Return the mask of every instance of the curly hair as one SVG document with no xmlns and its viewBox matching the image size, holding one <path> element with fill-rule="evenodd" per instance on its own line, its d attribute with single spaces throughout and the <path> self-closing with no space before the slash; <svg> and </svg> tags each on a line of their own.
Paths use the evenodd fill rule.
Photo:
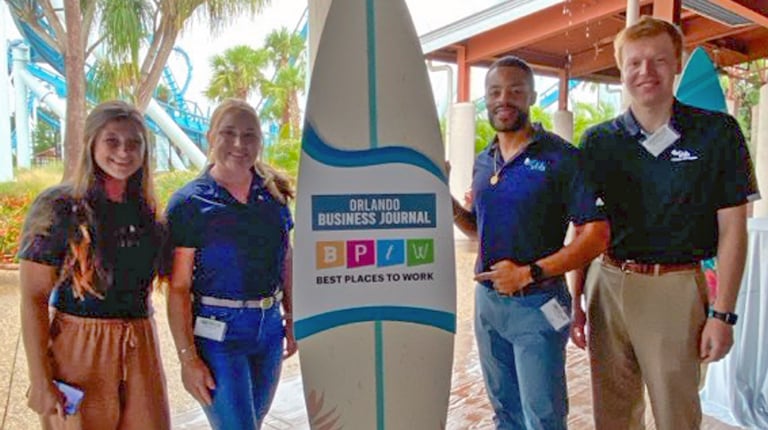
<svg viewBox="0 0 768 430">
<path fill-rule="evenodd" d="M 255 173 L 263 179 L 264 185 L 273 197 L 284 204 L 295 196 L 293 188 L 292 182 L 288 176 L 260 160 L 263 147 L 260 143 L 258 155 L 254 164 Z M 209 129 L 207 135 L 209 143 L 213 141 L 214 134 L 218 129 L 223 118 L 227 114 L 231 112 L 241 112 L 249 115 L 255 123 L 255 128 L 258 133 L 260 142 L 263 142 L 260 119 L 255 109 L 249 104 L 242 100 L 229 98 L 225 100 L 216 107 L 211 117 Z M 216 162 L 213 147 L 209 145 L 209 149 L 208 160 L 209 166 Z"/>
</svg>

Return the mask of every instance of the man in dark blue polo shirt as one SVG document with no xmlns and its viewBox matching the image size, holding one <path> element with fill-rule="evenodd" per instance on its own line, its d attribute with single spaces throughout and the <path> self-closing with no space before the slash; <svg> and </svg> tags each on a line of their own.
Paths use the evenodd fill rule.
<svg viewBox="0 0 768 430">
<path fill-rule="evenodd" d="M 731 349 L 733 312 L 743 270 L 746 250 L 746 203 L 757 195 L 749 154 L 737 122 L 728 115 L 685 106 L 673 97 L 674 78 L 681 68 L 682 35 L 676 27 L 665 21 L 645 16 L 617 36 L 615 44 L 616 57 L 630 101 L 629 109 L 617 118 L 589 129 L 583 137 L 583 152 L 587 173 L 605 204 L 613 235 L 607 253 L 591 267 L 585 288 L 588 304 L 589 339 L 584 336 L 584 313 L 580 306 L 574 306 L 572 336 L 577 346 L 588 344 L 591 357 L 595 422 L 597 430 L 642 429 L 644 413 L 643 384 L 647 387 L 657 428 L 661 430 L 699 429 L 701 418 L 698 391 L 700 363 L 719 360 Z M 706 285 L 699 261 L 718 256 L 718 294 L 709 311 Z M 574 299 L 580 305 L 581 285 L 576 285 Z"/>
<path fill-rule="evenodd" d="M 469 236 L 479 238 L 479 252 L 476 270 L 476 305 L 475 328 L 481 365 L 498 429 L 558 430 L 567 428 L 566 419 L 568 411 L 565 370 L 565 356 L 571 300 L 563 274 L 584 264 L 600 254 L 607 246 L 609 230 L 596 195 L 582 178 L 578 149 L 557 136 L 529 123 L 529 109 L 535 100 L 533 73 L 526 63 L 515 57 L 505 57 L 492 64 L 486 77 L 486 101 L 490 123 L 498 133 L 494 139 L 475 161 L 472 189 L 472 207 L 468 212 L 455 199 L 453 204 L 456 225 Z M 580 234 L 567 247 L 563 245 L 569 222 L 573 222 Z"/>
</svg>

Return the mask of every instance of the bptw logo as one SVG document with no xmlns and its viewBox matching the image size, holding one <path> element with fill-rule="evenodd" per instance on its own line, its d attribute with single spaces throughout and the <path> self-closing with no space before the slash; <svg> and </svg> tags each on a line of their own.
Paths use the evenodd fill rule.
<svg viewBox="0 0 768 430">
<path fill-rule="evenodd" d="M 354 268 L 371 266 L 384 267 L 400 265 L 415 266 L 434 263 L 434 239 L 384 239 L 374 240 L 329 241 L 322 241 L 316 242 L 316 269 L 322 269 L 337 268 L 341 267 Z"/>
</svg>

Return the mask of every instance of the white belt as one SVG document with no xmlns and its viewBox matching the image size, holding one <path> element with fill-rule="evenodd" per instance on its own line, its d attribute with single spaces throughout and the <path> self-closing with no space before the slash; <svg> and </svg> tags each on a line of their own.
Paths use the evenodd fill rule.
<svg viewBox="0 0 768 430">
<path fill-rule="evenodd" d="M 265 297 L 257 300 L 242 300 L 226 299 L 208 296 L 200 296 L 199 301 L 201 304 L 206 305 L 233 308 L 257 308 L 265 310 L 269 309 L 280 302 L 283 297 L 283 291 L 279 290 L 272 296 Z"/>
</svg>

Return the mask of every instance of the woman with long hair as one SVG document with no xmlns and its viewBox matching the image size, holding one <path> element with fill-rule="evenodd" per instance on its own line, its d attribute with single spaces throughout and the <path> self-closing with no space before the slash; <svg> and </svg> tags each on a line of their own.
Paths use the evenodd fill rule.
<svg viewBox="0 0 768 430">
<path fill-rule="evenodd" d="M 241 430 L 259 428 L 271 404 L 279 378 L 282 359 L 296 352 L 291 313 L 291 251 L 289 233 L 294 224 L 286 202 L 294 195 L 287 179 L 259 160 L 262 149 L 262 135 L 259 119 L 255 110 L 245 102 L 231 99 L 223 102 L 213 113 L 207 137 L 210 147 L 209 164 L 203 173 L 174 194 L 168 205 L 167 214 L 174 250 L 168 301 L 169 322 L 182 366 L 182 380 L 187 391 L 202 405 L 213 429 Z"/>
<path fill-rule="evenodd" d="M 148 132 L 141 113 L 131 105 L 117 100 L 96 105 L 85 121 L 85 145 L 72 178 L 64 184 L 47 189 L 37 197 L 27 216 L 20 244 L 21 324 L 31 383 L 28 395 L 28 406 L 41 416 L 44 428 L 63 429 L 170 429 L 170 417 L 150 298 L 151 285 L 158 272 L 163 233 L 157 218 L 149 156 Z M 67 386 L 82 392 L 82 401 L 76 409 L 67 407 Z M 49 316 L 49 302 L 54 309 Z"/>
</svg>

